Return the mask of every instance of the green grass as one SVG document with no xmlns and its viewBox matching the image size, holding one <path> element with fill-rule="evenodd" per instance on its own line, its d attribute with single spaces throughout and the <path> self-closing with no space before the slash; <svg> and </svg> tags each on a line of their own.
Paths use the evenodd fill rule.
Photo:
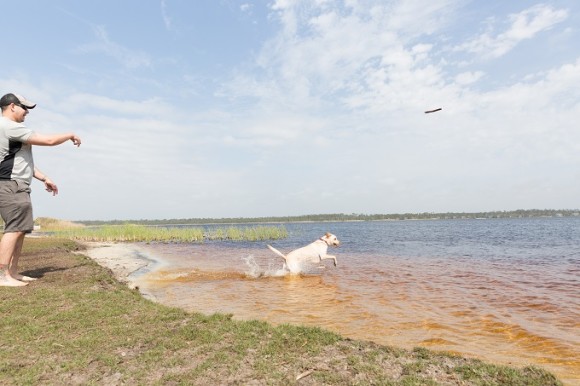
<svg viewBox="0 0 580 386">
<path fill-rule="evenodd" d="M 57 384 L 222 385 L 290 385 L 294 384 L 327 385 L 522 385 L 536 386 L 561 385 L 554 376 L 538 368 L 512 368 L 430 351 L 422 348 L 409 351 L 345 338 L 324 329 L 290 325 L 273 326 L 262 321 L 235 321 L 231 315 L 190 313 L 152 302 L 114 279 L 110 272 L 82 254 L 82 246 L 69 240 L 48 238 L 32 239 L 26 238 L 21 268 L 27 274 L 41 279 L 25 287 L 15 288 L 0 287 L 0 385 Z M 297 382 L 296 376 L 308 370 L 313 372 Z"/>
<path fill-rule="evenodd" d="M 206 240 L 259 241 L 286 238 L 288 234 L 285 226 L 237 226 L 209 228 L 197 227 L 153 227 L 131 224 L 123 225 L 107 225 L 99 227 L 75 227 L 52 229 L 43 227 L 43 231 L 51 232 L 54 236 L 81 241 L 95 241 L 110 242 L 114 241 L 127 242 L 202 242 Z"/>
</svg>

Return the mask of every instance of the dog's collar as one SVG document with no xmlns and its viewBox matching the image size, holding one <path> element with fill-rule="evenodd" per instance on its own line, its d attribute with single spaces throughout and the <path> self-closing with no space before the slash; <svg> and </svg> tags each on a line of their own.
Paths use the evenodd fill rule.
<svg viewBox="0 0 580 386">
<path fill-rule="evenodd" d="M 325 242 L 323 243 L 328 244 L 324 238 L 322 237 L 320 237 L 319 240 Z"/>
</svg>

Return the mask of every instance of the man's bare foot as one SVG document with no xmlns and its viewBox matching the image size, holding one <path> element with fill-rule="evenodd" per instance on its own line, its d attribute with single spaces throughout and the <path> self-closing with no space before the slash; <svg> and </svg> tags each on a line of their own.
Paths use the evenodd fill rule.
<svg viewBox="0 0 580 386">
<path fill-rule="evenodd" d="M 25 282 L 29 282 L 38 280 L 39 279 L 35 278 L 19 274 L 11 274 L 12 277 L 17 280 Z"/>
<path fill-rule="evenodd" d="M 28 283 L 21 281 L 15 279 L 11 277 L 8 277 L 4 275 L 0 280 L 0 286 L 13 287 L 25 286 L 29 284 Z"/>
<path fill-rule="evenodd" d="M 8 269 L 0 269 L 0 286 L 16 287 L 21 286 L 25 286 L 29 284 L 24 282 L 16 279 L 12 277 Z"/>
</svg>

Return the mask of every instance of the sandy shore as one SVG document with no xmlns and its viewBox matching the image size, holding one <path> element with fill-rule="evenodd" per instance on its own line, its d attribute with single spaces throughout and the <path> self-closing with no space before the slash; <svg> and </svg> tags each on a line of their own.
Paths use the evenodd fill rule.
<svg viewBox="0 0 580 386">
<path fill-rule="evenodd" d="M 127 243 L 84 242 L 88 249 L 82 252 L 102 266 L 111 270 L 116 279 L 126 284 L 131 288 L 138 288 L 137 281 L 132 276 L 138 271 L 157 263 L 159 262 L 151 256 L 145 248 L 137 244 Z"/>
</svg>

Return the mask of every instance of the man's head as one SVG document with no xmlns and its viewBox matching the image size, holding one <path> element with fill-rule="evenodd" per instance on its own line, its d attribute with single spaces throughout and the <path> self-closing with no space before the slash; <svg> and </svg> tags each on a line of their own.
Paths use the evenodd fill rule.
<svg viewBox="0 0 580 386">
<path fill-rule="evenodd" d="M 11 93 L 8 93 L 0 98 L 0 106 L 3 110 L 5 107 L 14 104 L 18 105 L 21 107 L 28 109 L 32 109 L 37 105 L 30 101 L 23 97 L 23 96 Z"/>
<path fill-rule="evenodd" d="M 3 115 L 17 122 L 23 122 L 25 117 L 28 113 L 28 109 L 32 109 L 37 105 L 20 95 L 9 93 L 0 98 L 0 107 Z"/>
</svg>

